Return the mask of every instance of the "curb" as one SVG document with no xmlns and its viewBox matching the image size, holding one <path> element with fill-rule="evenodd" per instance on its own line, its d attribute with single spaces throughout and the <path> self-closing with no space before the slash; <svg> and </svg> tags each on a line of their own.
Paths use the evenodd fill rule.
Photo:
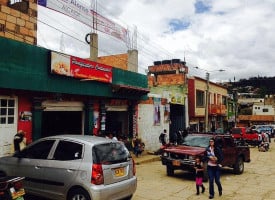
<svg viewBox="0 0 275 200">
<path fill-rule="evenodd" d="M 160 161 L 161 159 L 161 158 L 157 156 L 153 158 L 150 158 L 142 160 L 139 161 L 135 160 L 136 165 L 138 165 L 142 164 L 156 161 Z"/>
</svg>

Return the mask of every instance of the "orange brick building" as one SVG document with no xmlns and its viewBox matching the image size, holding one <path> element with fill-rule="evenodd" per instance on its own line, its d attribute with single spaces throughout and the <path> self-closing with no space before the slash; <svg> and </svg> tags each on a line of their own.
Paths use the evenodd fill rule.
<svg viewBox="0 0 275 200">
<path fill-rule="evenodd" d="M 0 0 L 0 36 L 23 42 L 30 44 L 36 45 L 37 41 L 37 0 L 31 0 L 25 1 L 27 0 L 18 1 L 14 3 L 9 3 L 9 0 Z"/>
</svg>

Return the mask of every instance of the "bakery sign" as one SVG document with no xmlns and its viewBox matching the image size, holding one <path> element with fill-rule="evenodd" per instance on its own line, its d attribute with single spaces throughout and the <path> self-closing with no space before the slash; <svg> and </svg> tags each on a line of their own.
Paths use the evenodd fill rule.
<svg viewBox="0 0 275 200">
<path fill-rule="evenodd" d="M 51 52 L 51 73 L 67 76 L 89 81 L 90 80 L 98 81 L 107 83 L 111 83 L 112 81 L 112 67 L 110 66 L 99 63 L 85 59 L 55 52 Z"/>
</svg>

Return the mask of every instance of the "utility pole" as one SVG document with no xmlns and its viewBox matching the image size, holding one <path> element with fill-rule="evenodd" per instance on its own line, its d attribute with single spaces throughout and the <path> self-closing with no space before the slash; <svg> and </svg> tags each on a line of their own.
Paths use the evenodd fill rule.
<svg viewBox="0 0 275 200">
<path fill-rule="evenodd" d="M 208 106 L 209 102 L 209 76 L 210 76 L 209 72 L 206 72 L 206 81 L 207 79 L 206 85 L 206 89 L 205 104 L 205 132 L 208 132 L 208 112 L 209 104 Z"/>
</svg>

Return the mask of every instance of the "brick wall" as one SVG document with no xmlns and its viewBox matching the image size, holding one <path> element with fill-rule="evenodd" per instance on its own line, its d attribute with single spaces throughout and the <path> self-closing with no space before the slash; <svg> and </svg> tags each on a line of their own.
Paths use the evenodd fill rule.
<svg viewBox="0 0 275 200">
<path fill-rule="evenodd" d="M 128 60 L 128 55 L 126 54 L 120 54 L 116 55 L 104 56 L 98 57 L 98 58 L 97 62 L 108 65 L 125 70 L 128 70 L 127 64 Z"/>
<path fill-rule="evenodd" d="M 13 6 L 8 6 L 8 1 L 4 0 L 0 0 L 0 36 L 12 39 L 30 44 L 37 45 L 37 0 L 31 0 L 27 1 L 25 0 L 12 5 Z"/>
</svg>

